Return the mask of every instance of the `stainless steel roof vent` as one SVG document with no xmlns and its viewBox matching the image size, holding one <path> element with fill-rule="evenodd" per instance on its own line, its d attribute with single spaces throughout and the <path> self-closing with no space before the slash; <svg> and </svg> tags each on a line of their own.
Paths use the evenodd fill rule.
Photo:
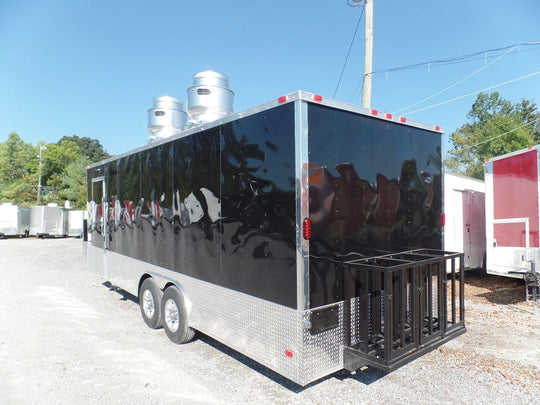
<svg viewBox="0 0 540 405">
<path fill-rule="evenodd" d="M 187 121 L 187 115 L 183 108 L 183 103 L 179 100 L 173 97 L 167 96 L 161 96 L 163 97 L 158 97 L 153 100 L 153 108 L 148 110 L 148 129 L 152 134 L 149 138 L 149 142 L 168 137 L 184 129 Z"/>
<path fill-rule="evenodd" d="M 193 85 L 187 89 L 187 110 L 191 118 L 190 123 L 195 125 L 216 120 L 233 113 L 234 92 L 229 89 L 229 79 L 226 75 L 211 71 L 205 71 L 196 74 L 193 78 Z"/>
</svg>

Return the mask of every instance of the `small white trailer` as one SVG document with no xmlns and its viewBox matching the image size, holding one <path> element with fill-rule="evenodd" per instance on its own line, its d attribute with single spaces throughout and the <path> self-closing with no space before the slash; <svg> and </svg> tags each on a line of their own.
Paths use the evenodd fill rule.
<svg viewBox="0 0 540 405">
<path fill-rule="evenodd" d="M 61 207 L 54 203 L 50 203 L 46 206 L 35 206 L 31 208 L 30 230 L 29 232 L 31 236 L 44 237 L 65 237 L 67 234 L 67 211 L 65 208 Z"/>
<path fill-rule="evenodd" d="M 445 214 L 444 241 L 444 250 L 449 251 L 464 252 L 464 270 L 480 268 L 484 268 L 486 260 L 485 199 L 485 185 L 483 181 L 457 174 L 446 172 L 444 176 L 444 210 Z"/>
<path fill-rule="evenodd" d="M 30 211 L 28 208 L 20 207 L 11 203 L 4 203 L 0 205 L 0 237 L 9 236 L 28 236 L 30 223 Z"/>
<path fill-rule="evenodd" d="M 75 237 L 80 238 L 83 234 L 83 222 L 86 217 L 86 211 L 82 210 L 71 210 L 71 209 L 67 211 L 68 216 L 67 221 L 67 237 Z"/>
</svg>

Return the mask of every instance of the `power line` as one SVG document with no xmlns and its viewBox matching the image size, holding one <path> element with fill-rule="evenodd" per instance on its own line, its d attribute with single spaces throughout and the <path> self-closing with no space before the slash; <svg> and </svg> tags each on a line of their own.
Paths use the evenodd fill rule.
<svg viewBox="0 0 540 405">
<path fill-rule="evenodd" d="M 408 109 L 431 99 L 443 93 L 474 76 L 483 70 L 499 61 L 500 60 L 518 46 L 511 48 L 506 52 L 495 60 L 475 71 L 464 78 L 459 80 L 453 84 L 438 92 L 417 102 L 406 107 L 400 109 L 393 112 L 394 115 L 400 112 Z"/>
<path fill-rule="evenodd" d="M 387 74 L 390 72 L 424 68 L 432 69 L 433 65 L 442 66 L 450 64 L 469 62 L 482 59 L 486 62 L 496 55 L 487 57 L 487 53 L 504 50 L 508 51 L 501 55 L 499 55 L 495 61 L 489 64 L 497 62 L 500 58 L 510 54 L 536 50 L 540 48 L 540 40 L 527 43 L 522 43 L 498 48 L 494 48 L 470 54 L 455 57 L 437 61 L 431 61 L 391 68 L 379 70 L 371 72 L 372 75 L 384 73 Z M 363 82 L 359 82 L 350 98 L 350 102 L 354 102 L 356 95 Z M 411 107 L 434 97 L 433 95 L 427 98 L 405 108 L 398 110 L 401 111 Z M 523 51 L 515 49 L 523 46 L 529 46 L 534 48 Z M 480 71 L 480 69 L 472 74 L 461 81 L 449 87 L 453 87 Z M 484 58 L 474 58 L 479 55 L 484 55 Z M 423 110 L 417 110 L 407 114 L 415 113 Z M 438 104 L 430 107 L 426 107 L 425 109 L 440 105 Z M 441 93 L 447 90 L 445 88 Z"/>
<path fill-rule="evenodd" d="M 475 147 L 506 135 L 516 131 L 527 126 L 532 125 L 538 122 L 540 122 L 540 118 L 539 118 L 535 120 L 524 124 L 511 130 L 504 133 L 488 139 L 475 144 L 461 149 L 466 150 Z"/>
<path fill-rule="evenodd" d="M 342 14 L 349 10 L 349 8 L 345 8 L 345 9 L 322 21 L 316 24 L 310 28 L 296 36 L 290 39 L 284 43 L 276 47 L 253 61 L 253 63 L 257 63 L 281 49 L 296 41 L 302 37 L 315 30 L 321 26 L 336 18 Z"/>
<path fill-rule="evenodd" d="M 514 79 L 491 86 L 487 88 L 470 93 L 448 100 L 426 107 L 407 113 L 409 115 L 442 105 L 455 101 L 483 92 L 491 90 L 495 88 L 515 82 L 521 80 L 540 74 L 540 70 L 532 73 Z"/>
<path fill-rule="evenodd" d="M 344 71 L 349 58 L 352 47 L 362 19 L 364 13 L 365 7 L 362 7 L 362 12 L 359 18 L 352 38 L 349 46 L 345 61 L 341 70 L 341 71 L 337 85 L 333 95 L 333 98 L 335 98 L 338 89 L 343 76 Z M 355 7 L 353 6 L 351 5 L 351 7 Z"/>
<path fill-rule="evenodd" d="M 213 37 L 219 36 L 221 32 L 228 31 L 229 28 L 235 25 L 236 25 L 245 18 L 256 10 L 260 5 L 266 1 L 267 0 L 260 0 L 259 2 L 255 4 L 242 14 L 235 19 L 230 21 L 229 23 L 225 25 L 220 27 L 220 29 L 215 32 L 212 36 Z"/>
<path fill-rule="evenodd" d="M 528 46 L 540 47 L 540 41 L 534 41 L 532 42 L 515 44 L 498 48 L 494 48 L 473 53 L 440 60 L 435 60 L 429 61 L 397 67 L 379 70 L 371 72 L 370 74 L 378 74 L 406 70 L 424 68 L 430 68 L 434 66 L 465 62 L 480 55 L 484 55 L 484 59 L 487 59 L 487 54 L 491 52 L 505 51 L 517 47 L 530 47 Z M 513 53 L 518 51 L 513 51 Z"/>
</svg>

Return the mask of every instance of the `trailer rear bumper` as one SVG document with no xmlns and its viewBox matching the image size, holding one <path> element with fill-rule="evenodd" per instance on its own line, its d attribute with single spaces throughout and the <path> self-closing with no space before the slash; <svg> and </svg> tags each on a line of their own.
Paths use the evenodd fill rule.
<svg viewBox="0 0 540 405">
<path fill-rule="evenodd" d="M 391 372 L 426 354 L 449 341 L 465 333 L 467 328 L 463 327 L 455 330 L 451 333 L 441 338 L 424 345 L 417 346 L 399 356 L 397 356 L 390 361 L 387 361 L 380 357 L 372 356 L 352 347 L 344 347 L 344 369 L 351 371 L 355 371 L 364 366 L 371 366 L 386 372 Z"/>
<path fill-rule="evenodd" d="M 463 254 L 423 249 L 404 252 L 343 263 L 343 269 L 354 283 L 355 297 L 348 297 L 344 304 L 344 319 L 350 319 L 350 327 L 345 326 L 345 346 L 343 350 L 343 368 L 353 371 L 364 366 L 373 366 L 387 372 L 392 371 L 402 366 L 465 332 Z"/>
</svg>

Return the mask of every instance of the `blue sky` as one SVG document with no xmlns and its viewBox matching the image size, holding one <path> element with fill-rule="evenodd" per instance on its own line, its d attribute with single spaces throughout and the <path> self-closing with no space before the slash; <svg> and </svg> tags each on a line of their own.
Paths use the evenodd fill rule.
<svg viewBox="0 0 540 405">
<path fill-rule="evenodd" d="M 110 154 L 122 153 L 147 143 L 147 112 L 156 96 L 171 95 L 184 101 L 194 74 L 204 70 L 214 70 L 228 75 L 235 94 L 235 111 L 240 111 L 269 101 L 296 90 L 304 90 L 343 101 L 360 105 L 364 46 L 363 17 L 337 92 L 336 87 L 362 7 L 349 7 L 346 0 L 268 0 L 200 1 L 164 0 L 158 1 L 0 0 L 0 142 L 4 142 L 11 131 L 15 131 L 27 142 L 57 142 L 63 135 L 77 135 L 98 139 Z M 456 0 L 452 1 L 418 0 L 374 0 L 374 72 L 371 107 L 444 127 L 447 135 L 467 121 L 466 115 L 480 90 L 497 91 L 506 99 L 517 102 L 524 98 L 540 103 L 540 44 L 484 53 L 457 63 L 423 65 L 418 69 L 386 70 L 430 61 L 445 60 L 486 50 L 540 41 L 540 0 Z M 424 102 L 402 110 L 427 98 Z"/>
</svg>

